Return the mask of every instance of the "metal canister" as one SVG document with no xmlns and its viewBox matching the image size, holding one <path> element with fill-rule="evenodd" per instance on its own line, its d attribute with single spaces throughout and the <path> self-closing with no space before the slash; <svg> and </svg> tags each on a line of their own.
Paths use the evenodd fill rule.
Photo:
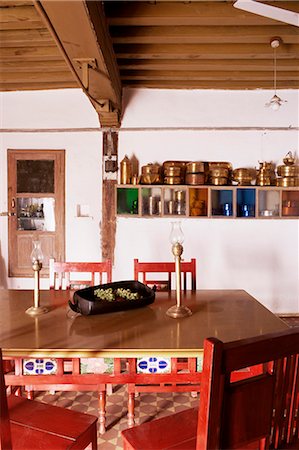
<svg viewBox="0 0 299 450">
<path fill-rule="evenodd" d="M 132 171 L 132 163 L 126 154 L 124 158 L 120 163 L 120 184 L 129 184 L 131 183 Z"/>
</svg>

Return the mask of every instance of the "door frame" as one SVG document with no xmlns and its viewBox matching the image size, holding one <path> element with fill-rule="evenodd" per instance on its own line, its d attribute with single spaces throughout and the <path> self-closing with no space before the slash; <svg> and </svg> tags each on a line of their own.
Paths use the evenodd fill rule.
<svg viewBox="0 0 299 450">
<path fill-rule="evenodd" d="M 18 260 L 18 238 L 21 237 L 35 239 L 50 237 L 54 241 L 53 248 L 53 254 L 47 255 L 58 260 L 65 260 L 65 150 L 61 149 L 7 149 L 7 156 L 8 201 L 8 209 L 9 213 L 8 222 L 8 277 L 33 277 L 33 271 L 29 262 L 28 267 L 19 267 Z M 31 230 L 29 231 L 21 230 L 17 230 L 17 212 L 16 201 L 18 197 L 55 197 L 55 232 Z M 17 160 L 31 160 L 54 160 L 54 193 L 47 194 L 41 193 L 17 193 Z M 41 277 L 47 277 L 49 273 L 48 268 L 48 260 L 46 260 L 40 273 Z"/>
</svg>

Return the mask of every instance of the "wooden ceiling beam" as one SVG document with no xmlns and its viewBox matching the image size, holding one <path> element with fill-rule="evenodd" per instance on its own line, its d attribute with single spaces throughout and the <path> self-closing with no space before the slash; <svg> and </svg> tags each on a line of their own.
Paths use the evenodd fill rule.
<svg viewBox="0 0 299 450">
<path fill-rule="evenodd" d="M 70 74 L 70 72 L 68 69 L 64 60 L 60 59 L 59 60 L 45 61 L 22 61 L 24 62 L 16 61 L 7 61 L 3 64 L 0 65 L 0 73 L 11 72 L 15 72 L 13 73 L 22 72 L 35 72 L 37 73 L 47 71 L 49 72 L 66 70 L 67 69 Z"/>
<path fill-rule="evenodd" d="M 0 61 L 20 61 L 20 62 L 28 60 L 32 61 L 37 60 L 41 61 L 54 60 L 61 59 L 61 54 L 56 45 L 46 47 L 32 47 L 0 48 Z"/>
<path fill-rule="evenodd" d="M 158 89 L 222 89 L 233 90 L 262 89 L 266 89 L 273 90 L 273 81 L 269 80 L 270 81 L 255 81 L 257 82 L 249 81 L 227 81 L 207 80 L 201 81 L 187 80 L 173 81 L 169 80 L 165 81 L 157 80 L 159 81 L 129 80 L 123 82 L 124 86 L 129 87 L 160 88 Z M 298 81 L 287 81 L 279 84 L 278 90 L 281 89 L 298 89 Z"/>
<path fill-rule="evenodd" d="M 169 60 L 171 59 L 165 60 L 161 59 L 157 60 L 150 59 L 150 60 L 119 59 L 118 63 L 120 71 L 125 70 L 179 70 L 183 71 L 196 70 L 200 71 L 213 70 L 219 70 L 228 71 L 226 70 L 253 71 L 260 70 L 273 72 L 273 60 L 267 59 L 251 60 L 243 59 L 227 60 L 223 59 L 215 60 Z M 277 68 L 278 72 L 291 70 L 294 71 L 299 71 L 299 60 L 287 59 L 280 59 Z"/>
<path fill-rule="evenodd" d="M 11 84 L 16 83 L 20 84 L 24 82 L 25 83 L 29 83 L 34 82 L 41 83 L 54 82 L 56 83 L 61 82 L 65 82 L 70 83 L 71 81 L 73 85 L 78 86 L 76 83 L 72 74 L 69 70 L 65 71 L 58 71 L 54 72 L 50 71 L 38 72 L 39 73 L 33 72 L 30 73 L 26 72 L 9 72 L 11 73 L 5 72 L 1 73 L 1 83 L 7 83 Z"/>
<path fill-rule="evenodd" d="M 32 5 L 24 6 L 18 6 L 10 5 L 9 7 L 1 4 L 0 25 L 0 30 L 30 29 L 35 28 L 44 28 L 44 25 L 35 9 Z"/>
<path fill-rule="evenodd" d="M 273 52 L 270 45 L 262 44 L 211 44 L 167 44 L 163 45 L 155 44 L 142 44 L 124 45 L 116 44 L 115 49 L 117 58 L 136 59 L 214 59 L 258 59 L 273 59 Z M 292 59 L 299 58 L 299 45 L 294 44 L 280 46 L 277 50 L 277 56 L 278 60 L 281 58 Z"/>
<path fill-rule="evenodd" d="M 43 0 L 34 2 L 35 6 L 52 34 L 70 68 L 80 82 L 83 90 L 87 95 L 98 112 L 101 120 L 101 99 L 107 99 L 112 106 L 113 118 L 116 111 L 120 116 L 121 106 L 121 84 L 117 65 L 109 35 L 101 3 L 80 0 L 76 1 L 57 1 Z M 85 66 L 87 59 L 91 61 L 90 65 Z"/>
<path fill-rule="evenodd" d="M 105 2 L 105 9 L 107 13 L 109 25 L 151 26 L 158 25 L 162 26 L 195 25 L 205 25 L 233 26 L 237 25 L 250 26 L 254 26 L 259 25 L 264 26 L 268 26 L 279 24 L 279 22 L 260 16 L 239 10 L 233 7 L 233 1 L 229 2 L 200 2 L 141 2 L 137 1 L 133 2 L 108 2 Z M 275 5 L 281 7 L 295 11 L 299 11 L 299 2 L 293 2 L 275 2 Z"/>
<path fill-rule="evenodd" d="M 37 46 L 47 46 L 53 44 L 53 39 L 51 35 L 47 29 L 41 29 L 27 30 L 21 29 L 23 30 L 14 30 L 0 31 L 0 37 L 1 47 L 14 47 Z"/>
<path fill-rule="evenodd" d="M 169 80 L 173 81 L 178 80 L 200 80 L 198 81 L 211 80 L 238 81 L 242 76 L 242 81 L 252 81 L 265 80 L 267 81 L 272 78 L 270 73 L 264 71 L 246 72 L 242 72 L 237 70 L 233 71 L 227 71 L 223 72 L 220 67 L 218 72 L 217 70 L 210 71 L 188 71 L 187 74 L 181 71 L 169 71 L 165 70 L 161 71 L 121 71 L 121 80 L 159 80 L 164 81 Z M 299 72 L 288 71 L 288 72 L 281 72 L 277 78 L 277 83 L 283 80 L 299 80 Z"/>
<path fill-rule="evenodd" d="M 245 27 L 235 26 L 231 27 L 217 26 L 189 26 L 141 27 L 137 26 L 135 27 L 110 27 L 113 44 L 208 44 L 233 44 L 237 43 L 264 44 L 270 45 L 270 41 L 273 36 L 280 36 L 282 40 L 283 44 L 299 44 L 299 34 L 296 27 L 286 26 L 274 26 L 264 27 L 260 26 L 254 27 Z"/>
<path fill-rule="evenodd" d="M 34 82 L 29 82 L 25 81 L 19 84 L 15 83 L 4 83 L 0 82 L 0 91 L 14 91 L 23 90 L 21 91 L 28 90 L 34 90 L 57 89 L 63 89 L 76 88 L 77 86 L 75 82 L 73 81 L 67 82 L 63 81 L 57 82 L 44 82 L 40 83 L 36 81 Z"/>
</svg>

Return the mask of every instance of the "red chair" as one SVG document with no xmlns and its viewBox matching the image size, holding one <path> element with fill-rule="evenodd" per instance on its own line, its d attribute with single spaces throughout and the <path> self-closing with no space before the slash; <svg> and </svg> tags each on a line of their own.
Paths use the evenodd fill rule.
<svg viewBox="0 0 299 450">
<path fill-rule="evenodd" d="M 85 372 L 92 373 L 97 370 L 96 368 L 99 364 L 98 360 L 88 358 L 84 359 L 76 358 L 71 359 L 55 358 L 45 358 L 41 359 L 29 358 L 15 358 L 15 375 L 27 375 L 29 380 L 25 387 L 27 394 L 27 398 L 33 399 L 33 391 L 43 391 L 47 390 L 52 391 L 97 391 L 99 396 L 99 411 L 100 433 L 105 433 L 106 384 L 98 383 L 95 376 L 94 384 L 65 383 L 63 378 L 65 374 L 77 376 Z M 111 282 L 112 278 L 112 267 L 110 259 L 104 262 L 59 262 L 49 259 L 49 283 L 50 289 L 62 289 L 68 291 L 106 282 Z M 114 372 L 120 373 L 120 359 L 105 358 L 103 361 L 105 366 L 114 366 Z M 57 381 L 54 385 L 45 383 L 47 374 L 54 374 Z M 34 375 L 34 370 L 39 369 L 43 370 L 44 375 Z M 44 369 L 50 366 L 54 368 L 51 373 Z M 31 371 L 28 368 L 30 365 Z"/>
<path fill-rule="evenodd" d="M 138 259 L 134 259 L 134 279 L 141 281 L 151 287 L 156 286 L 157 290 L 164 290 L 168 291 L 174 288 L 172 284 L 173 274 L 175 274 L 175 262 L 141 262 L 140 263 Z M 190 262 L 184 261 L 181 262 L 182 286 L 185 291 L 187 290 L 187 274 L 190 274 L 191 283 L 190 286 L 191 290 L 196 290 L 196 259 L 192 258 Z M 161 279 L 154 279 L 148 275 L 153 273 L 158 274 L 167 274 L 167 278 Z"/>
<path fill-rule="evenodd" d="M 154 355 L 150 357 L 141 359 L 128 359 L 129 369 L 131 374 L 136 374 L 141 366 L 145 364 L 153 364 L 157 366 L 157 372 L 153 374 L 147 373 L 142 374 L 138 373 L 138 382 L 128 384 L 128 423 L 131 427 L 134 423 L 135 396 L 142 392 L 190 392 L 196 396 L 200 388 L 200 373 L 198 373 L 197 382 L 190 383 L 188 380 L 188 373 L 197 374 L 197 358 L 162 358 L 161 360 Z M 139 259 L 134 259 L 134 279 L 141 281 L 151 287 L 156 286 L 158 290 L 169 290 L 173 289 L 172 283 L 175 272 L 175 262 L 139 262 Z M 192 258 L 190 262 L 183 261 L 181 264 L 182 287 L 185 291 L 189 285 L 192 290 L 196 290 L 196 259 Z M 170 378 L 163 384 L 156 382 L 155 377 L 156 373 L 161 373 L 160 370 L 167 370 Z M 172 381 L 173 375 L 181 373 L 181 383 L 175 383 Z M 166 369 L 158 369 L 162 365 L 166 365 Z M 157 280 L 157 274 L 162 274 L 161 278 Z M 155 274 L 155 279 L 150 275 Z"/>
<path fill-rule="evenodd" d="M 298 398 L 299 372 L 298 362 L 299 356 L 299 329 L 294 328 L 286 331 L 228 343 L 224 343 L 215 338 L 206 339 L 204 345 L 204 359 L 199 407 L 190 409 L 122 431 L 124 450 L 144 450 L 180 449 L 191 450 L 244 449 L 248 448 L 255 449 L 295 449 L 299 449 Z M 233 382 L 231 379 L 232 371 L 264 363 L 264 374 Z M 280 402 L 283 407 L 277 407 Z M 276 439 L 279 434 L 280 440 Z"/>
<path fill-rule="evenodd" d="M 1 450 L 22 450 L 26 449 L 35 450 L 46 450 L 53 449 L 57 450 L 70 449 L 85 449 L 91 442 L 92 450 L 97 450 L 97 417 L 91 415 L 78 412 L 19 397 L 13 395 L 7 396 L 2 359 L 2 352 L 0 348 L 0 398 L 1 402 L 0 415 L 1 422 L 0 431 L 0 446 Z"/>
<path fill-rule="evenodd" d="M 111 259 L 103 262 L 58 262 L 53 259 L 49 259 L 49 285 L 50 289 L 77 289 L 90 286 L 93 286 L 97 284 L 110 283 L 112 280 L 112 268 Z M 85 277 L 77 277 L 80 272 Z"/>
</svg>

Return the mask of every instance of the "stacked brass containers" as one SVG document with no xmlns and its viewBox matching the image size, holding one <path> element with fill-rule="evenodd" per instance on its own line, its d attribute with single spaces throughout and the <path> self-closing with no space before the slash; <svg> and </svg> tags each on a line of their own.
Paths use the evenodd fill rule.
<svg viewBox="0 0 299 450">
<path fill-rule="evenodd" d="M 218 186 L 231 184 L 232 165 L 228 162 L 209 162 L 209 183 L 212 185 L 218 185 Z"/>
<path fill-rule="evenodd" d="M 284 165 L 277 166 L 277 173 L 278 177 L 276 181 L 277 186 L 282 187 L 295 187 L 299 186 L 299 166 L 294 164 L 295 163 L 295 159 L 289 151 L 285 158 L 283 159 Z"/>
<path fill-rule="evenodd" d="M 260 166 L 257 172 L 256 181 L 256 185 L 261 186 L 267 186 L 276 185 L 276 178 L 274 164 L 271 162 L 259 162 Z"/>
<path fill-rule="evenodd" d="M 185 178 L 185 172 L 186 162 L 184 161 L 165 161 L 163 164 L 163 177 L 164 184 L 171 185 L 177 185 L 184 184 Z"/>
<path fill-rule="evenodd" d="M 236 168 L 238 169 L 234 169 L 233 172 L 232 180 L 238 184 L 239 185 L 251 185 L 253 178 L 251 170 L 247 168 Z"/>
<path fill-rule="evenodd" d="M 204 162 L 190 162 L 186 164 L 186 166 L 185 183 L 189 185 L 204 185 L 207 179 L 208 167 L 208 163 Z"/>
<path fill-rule="evenodd" d="M 161 172 L 162 169 L 160 165 L 156 163 L 154 164 L 151 163 L 144 166 L 142 166 L 140 180 L 139 179 L 140 184 L 160 184 L 162 183 L 162 179 Z"/>
</svg>

